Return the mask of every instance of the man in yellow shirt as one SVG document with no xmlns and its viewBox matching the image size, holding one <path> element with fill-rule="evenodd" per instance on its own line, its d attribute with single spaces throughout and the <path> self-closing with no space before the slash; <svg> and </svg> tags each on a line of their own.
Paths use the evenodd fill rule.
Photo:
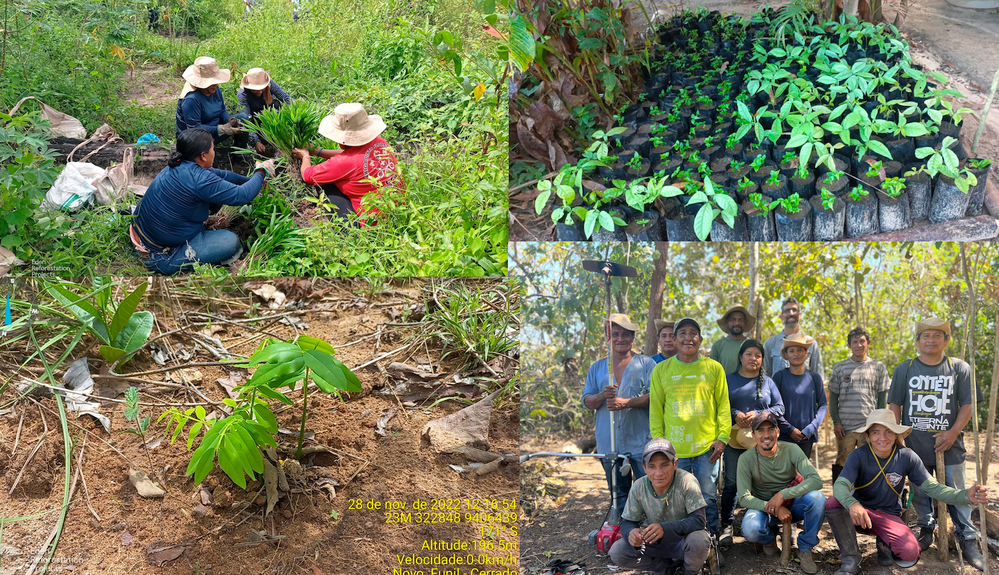
<svg viewBox="0 0 999 575">
<path fill-rule="evenodd" d="M 683 318 L 675 323 L 675 332 L 678 354 L 656 365 L 651 377 L 650 406 L 650 430 L 653 438 L 670 439 L 676 450 L 679 468 L 692 473 L 697 479 L 707 505 L 706 511 L 708 526 L 712 534 L 717 534 L 719 515 L 717 505 L 717 483 L 720 459 L 730 435 L 731 417 L 726 375 L 720 363 L 707 357 L 702 357 L 699 352 L 703 340 L 699 324 L 691 318 Z"/>
</svg>

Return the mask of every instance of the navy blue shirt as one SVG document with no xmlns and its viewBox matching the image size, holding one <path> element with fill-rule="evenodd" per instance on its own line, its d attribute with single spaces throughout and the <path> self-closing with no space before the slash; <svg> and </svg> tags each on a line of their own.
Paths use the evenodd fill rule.
<svg viewBox="0 0 999 575">
<path fill-rule="evenodd" d="M 177 247 L 200 233 L 210 213 L 210 204 L 243 205 L 250 203 L 261 191 L 264 181 L 261 171 L 248 178 L 232 172 L 210 168 L 206 169 L 190 161 L 184 161 L 177 168 L 167 167 L 157 175 L 138 204 L 134 222 L 147 248 Z"/>
<path fill-rule="evenodd" d="M 653 356 L 651 356 L 652 358 L 657 364 L 660 363 L 666 359 L 661 353 L 658 353 Z"/>
<path fill-rule="evenodd" d="M 253 119 L 257 113 L 268 107 L 275 109 L 280 109 L 284 103 L 291 104 L 293 100 L 277 83 L 272 80 L 270 82 L 270 91 L 272 98 L 272 103 L 269 107 L 262 96 L 257 96 L 245 88 L 240 88 L 237 92 L 237 101 L 241 109 L 242 113 L 246 114 L 247 118 Z M 251 145 L 256 145 L 259 141 L 259 135 L 254 132 L 249 132 L 248 140 Z"/>
<path fill-rule="evenodd" d="M 817 442 L 817 431 L 827 411 L 827 401 L 821 376 L 807 369 L 802 375 L 794 375 L 788 367 L 774 374 L 774 382 L 784 400 L 784 420 L 779 424 L 781 440 L 794 443 Z M 795 427 L 807 437 L 802 442 L 796 442 L 791 439 L 791 434 Z"/>
<path fill-rule="evenodd" d="M 879 510 L 897 516 L 901 515 L 902 507 L 900 496 L 904 487 L 904 481 L 907 476 L 913 486 L 921 486 L 929 475 L 919 458 L 910 448 L 896 448 L 894 453 L 886 459 L 875 459 L 875 455 L 868 444 L 857 448 L 849 455 L 839 476 L 853 484 L 855 488 L 853 495 L 865 508 Z M 885 473 L 880 476 L 882 467 Z"/>
<path fill-rule="evenodd" d="M 227 111 L 221 90 L 217 88 L 211 96 L 205 96 L 201 90 L 196 89 L 189 93 L 182 99 L 178 101 L 176 115 L 176 127 L 178 136 L 184 130 L 201 127 L 207 130 L 214 136 L 216 142 L 220 140 L 218 132 L 218 125 L 229 121 L 230 117 Z"/>
<path fill-rule="evenodd" d="M 778 420 L 782 420 L 785 409 L 781 394 L 770 377 L 763 375 L 763 384 L 759 398 L 757 395 L 757 378 L 747 378 L 736 372 L 727 374 L 727 380 L 732 420 L 734 426 L 736 422 L 736 414 L 740 412 L 745 413 L 753 411 L 759 412 L 766 411 L 772 413 Z"/>
</svg>

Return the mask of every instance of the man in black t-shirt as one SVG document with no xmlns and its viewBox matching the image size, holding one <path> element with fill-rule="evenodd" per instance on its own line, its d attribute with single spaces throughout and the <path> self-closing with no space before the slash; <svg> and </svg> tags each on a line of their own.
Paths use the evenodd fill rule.
<svg viewBox="0 0 999 575">
<path fill-rule="evenodd" d="M 962 360 L 945 356 L 945 351 L 950 341 L 950 323 L 939 318 L 929 318 L 916 324 L 916 345 L 919 355 L 915 358 L 904 362 L 895 369 L 888 397 L 889 407 L 901 424 L 913 427 L 907 443 L 929 470 L 936 469 L 936 452 L 944 453 L 945 485 L 964 490 L 965 449 L 962 430 L 970 420 L 973 411 L 972 400 L 972 390 L 970 366 Z M 984 570 L 984 559 L 977 545 L 978 532 L 971 520 L 971 507 L 967 505 L 949 506 L 948 511 L 953 519 L 955 535 L 962 548 L 964 559 L 976 569 Z M 917 488 L 913 495 L 913 504 L 920 529 L 919 540 L 921 550 L 926 550 L 932 542 L 935 523 L 931 498 Z"/>
<path fill-rule="evenodd" d="M 857 532 L 876 535 L 879 565 L 888 566 L 894 563 L 901 567 L 911 567 L 919 559 L 920 547 L 916 537 L 900 517 L 902 510 L 902 494 L 906 478 L 928 496 L 948 503 L 965 505 L 987 501 L 988 489 L 976 485 L 965 491 L 940 485 L 929 474 L 914 451 L 905 447 L 904 438 L 912 428 L 895 423 L 894 413 L 884 408 L 869 413 L 866 426 L 856 432 L 865 435 L 868 443 L 851 452 L 841 473 L 833 486 L 834 498 L 826 499 L 825 514 L 841 551 L 842 565 L 835 575 L 853 575 L 859 572 L 861 557 L 856 537 Z"/>
</svg>

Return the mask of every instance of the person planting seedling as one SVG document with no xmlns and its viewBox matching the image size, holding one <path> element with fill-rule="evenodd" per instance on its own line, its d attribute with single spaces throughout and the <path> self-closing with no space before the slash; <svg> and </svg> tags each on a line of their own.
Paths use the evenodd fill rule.
<svg viewBox="0 0 999 575">
<path fill-rule="evenodd" d="M 267 108 L 280 109 L 283 104 L 292 104 L 293 100 L 276 82 L 271 79 L 269 71 L 254 67 L 250 69 L 241 80 L 239 89 L 237 93 L 237 100 L 241 107 L 243 112 L 249 120 L 254 120 L 259 112 Z M 260 154 L 265 153 L 265 146 L 256 132 L 250 132 L 247 142 Z"/>
<path fill-rule="evenodd" d="M 362 216 L 362 226 L 365 214 L 378 212 L 364 206 L 364 197 L 381 189 L 391 189 L 404 194 L 406 187 L 398 168 L 398 163 L 388 144 L 380 135 L 386 129 L 386 125 L 379 115 L 368 115 L 361 103 L 345 103 L 336 107 L 333 115 L 326 116 L 319 125 L 318 133 L 341 145 L 340 150 L 310 149 L 297 148 L 292 152 L 302 161 L 301 176 L 306 183 L 320 186 L 335 206 L 337 215 L 345 220 L 352 212 Z M 312 167 L 310 159 L 312 155 L 325 159 L 321 164 Z"/>
</svg>

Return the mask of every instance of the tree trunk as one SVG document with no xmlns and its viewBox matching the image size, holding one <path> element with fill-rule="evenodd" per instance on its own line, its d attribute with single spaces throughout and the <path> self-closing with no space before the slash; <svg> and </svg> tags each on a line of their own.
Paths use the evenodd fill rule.
<svg viewBox="0 0 999 575">
<path fill-rule="evenodd" d="M 983 473 L 985 477 L 989 477 L 988 470 L 991 457 L 993 440 L 995 431 L 995 426 L 996 412 L 999 383 L 999 313 L 997 313 L 995 327 L 996 336 L 995 347 L 996 352 L 994 360 L 990 393 L 988 420 L 984 452 L 985 456 L 982 461 L 983 467 Z"/>
<path fill-rule="evenodd" d="M 668 262 L 668 242 L 656 242 L 655 247 L 659 257 L 655 260 L 651 283 L 648 317 L 643 348 L 643 355 L 650 356 L 657 354 L 657 343 L 658 335 L 655 328 L 655 319 L 661 318 L 663 297 L 665 285 L 665 280 Z"/>
</svg>

